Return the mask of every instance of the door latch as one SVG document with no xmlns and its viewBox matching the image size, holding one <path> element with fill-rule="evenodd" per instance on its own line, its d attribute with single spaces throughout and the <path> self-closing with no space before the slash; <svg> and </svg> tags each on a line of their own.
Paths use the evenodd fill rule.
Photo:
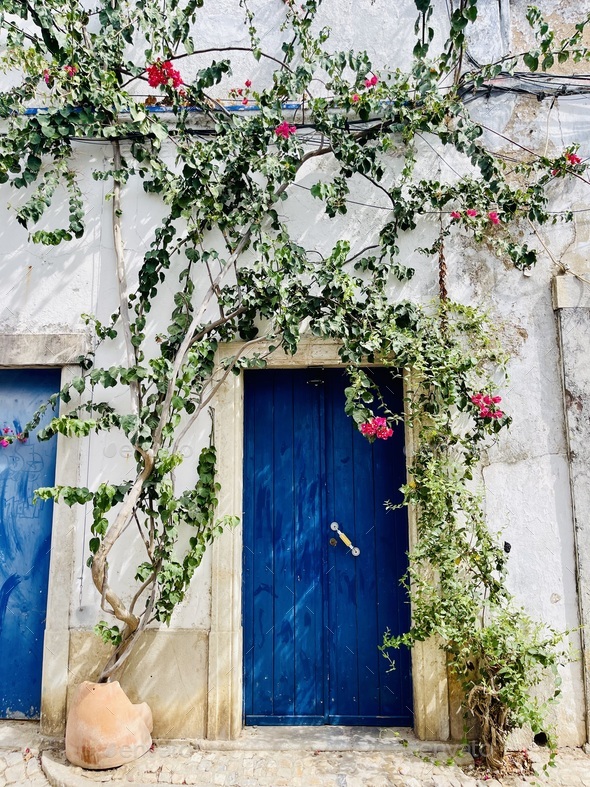
<svg viewBox="0 0 590 787">
<path fill-rule="evenodd" d="M 352 544 L 352 543 L 346 534 L 341 531 L 337 522 L 332 522 L 330 526 L 332 530 L 336 532 L 345 545 L 350 548 L 352 554 L 355 558 L 360 555 L 360 549 Z M 332 544 L 333 539 L 331 539 Z"/>
</svg>

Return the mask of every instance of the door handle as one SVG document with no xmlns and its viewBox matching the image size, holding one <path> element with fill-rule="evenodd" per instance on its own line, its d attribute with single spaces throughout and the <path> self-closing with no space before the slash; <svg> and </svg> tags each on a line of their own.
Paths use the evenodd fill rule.
<svg viewBox="0 0 590 787">
<path fill-rule="evenodd" d="M 337 522 L 332 522 L 330 526 L 331 529 L 336 532 L 345 545 L 350 548 L 351 552 L 354 557 L 358 557 L 360 554 L 360 549 L 352 544 L 352 543 L 346 534 L 341 531 Z"/>
</svg>

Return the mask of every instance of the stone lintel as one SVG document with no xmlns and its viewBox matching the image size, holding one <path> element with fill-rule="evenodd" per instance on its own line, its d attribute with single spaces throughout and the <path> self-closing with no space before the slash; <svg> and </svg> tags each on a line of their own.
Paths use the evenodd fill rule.
<svg viewBox="0 0 590 787">
<path fill-rule="evenodd" d="M 0 367 L 41 367 L 56 366 L 60 367 L 76 363 L 79 356 L 84 355 L 89 349 L 88 337 L 82 333 L 0 333 Z"/>
</svg>

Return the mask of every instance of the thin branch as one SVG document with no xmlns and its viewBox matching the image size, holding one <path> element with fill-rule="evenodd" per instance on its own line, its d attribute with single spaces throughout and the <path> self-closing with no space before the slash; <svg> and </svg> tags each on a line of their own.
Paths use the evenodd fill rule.
<svg viewBox="0 0 590 787">
<path fill-rule="evenodd" d="M 200 50 L 196 50 L 190 53 L 184 53 L 176 55 L 171 55 L 167 60 L 174 61 L 197 55 L 207 54 L 215 52 L 236 51 L 248 52 L 253 53 L 252 47 L 243 47 L 229 46 L 227 47 L 212 47 Z M 292 74 L 296 73 L 290 67 L 285 64 L 279 59 L 263 52 L 259 52 L 261 57 L 274 62 Z M 131 78 L 120 87 L 123 89 L 137 79 L 147 81 L 143 74 L 147 72 L 147 68 L 140 75 L 131 75 Z M 129 75 L 130 71 L 124 71 Z"/>
<path fill-rule="evenodd" d="M 118 175 L 122 167 L 122 160 L 120 144 L 119 140 L 112 140 L 113 156 L 114 179 L 112 207 L 113 237 L 118 285 L 119 289 L 120 317 L 125 342 L 128 365 L 130 369 L 137 364 L 136 352 L 132 342 L 125 262 L 125 255 L 122 237 L 121 220 L 122 213 L 121 204 L 121 184 Z M 140 407 L 140 397 L 139 384 L 137 380 L 130 380 L 129 385 L 131 396 L 131 407 L 134 415 L 138 415 Z"/>
<path fill-rule="evenodd" d="M 234 369 L 238 359 L 242 356 L 245 350 L 252 345 L 269 340 L 269 336 L 262 336 L 244 343 L 236 355 L 232 363 L 227 366 L 220 380 L 216 382 L 212 386 L 205 399 L 202 400 L 183 428 L 179 431 L 171 450 L 172 454 L 176 453 L 180 443 L 199 416 L 215 395 L 230 373 Z"/>
<path fill-rule="evenodd" d="M 537 159 L 543 158 L 540 154 L 525 146 L 517 142 L 513 139 L 496 130 L 489 127 L 478 121 L 478 126 L 508 142 L 518 148 L 529 153 Z M 568 174 L 574 176 L 586 184 L 590 185 L 590 181 L 582 176 L 581 174 L 568 170 Z"/>
<path fill-rule="evenodd" d="M 395 202 L 392 197 L 389 191 L 383 186 L 365 173 L 359 172 L 359 174 L 369 182 L 376 188 L 380 190 L 387 195 L 393 206 L 395 206 Z"/>
<path fill-rule="evenodd" d="M 359 257 L 360 257 L 368 251 L 381 248 L 379 244 L 374 244 L 364 248 L 360 251 L 354 255 L 346 259 L 344 265 L 348 264 L 352 262 Z"/>
</svg>

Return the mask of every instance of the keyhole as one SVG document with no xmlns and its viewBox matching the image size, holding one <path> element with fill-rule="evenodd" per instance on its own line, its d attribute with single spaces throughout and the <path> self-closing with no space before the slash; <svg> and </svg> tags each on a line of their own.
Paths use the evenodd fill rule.
<svg viewBox="0 0 590 787">
<path fill-rule="evenodd" d="M 335 546 L 337 545 L 337 541 L 336 539 L 332 537 L 329 542 L 331 546 Z"/>
</svg>

